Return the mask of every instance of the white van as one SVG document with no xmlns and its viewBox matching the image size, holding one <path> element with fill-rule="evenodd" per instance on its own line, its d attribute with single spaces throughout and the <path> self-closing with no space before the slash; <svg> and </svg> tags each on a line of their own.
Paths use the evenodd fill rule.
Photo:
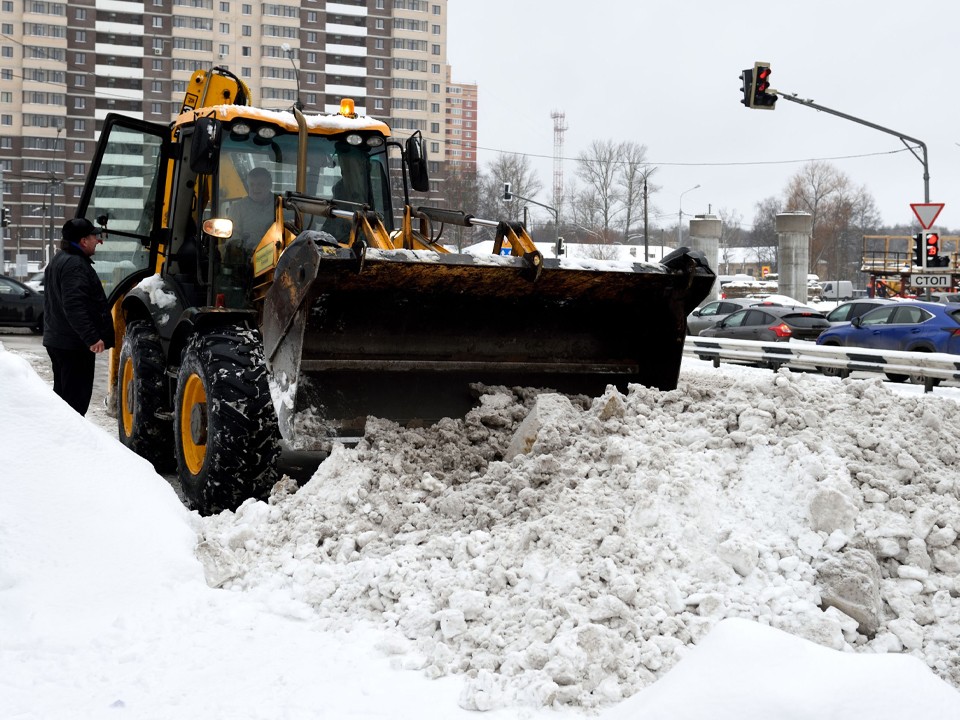
<svg viewBox="0 0 960 720">
<path fill-rule="evenodd" d="M 822 292 L 822 296 L 825 300 L 832 299 L 849 300 L 853 298 L 853 286 L 851 281 L 821 281 Z"/>
</svg>

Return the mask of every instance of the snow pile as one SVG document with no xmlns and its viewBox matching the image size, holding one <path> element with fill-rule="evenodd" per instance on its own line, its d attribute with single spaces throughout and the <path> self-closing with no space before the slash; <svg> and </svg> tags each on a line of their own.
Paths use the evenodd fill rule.
<svg viewBox="0 0 960 720">
<path fill-rule="evenodd" d="M 594 707 L 614 703 L 659 679 L 723 618 L 749 618 L 834 649 L 913 654 L 953 686 L 960 686 L 960 501 L 953 401 L 893 396 L 877 381 L 828 382 L 782 370 L 759 379 L 686 372 L 677 391 L 665 393 L 640 387 L 578 404 L 565 397 L 491 389 L 465 421 L 446 421 L 428 429 L 405 429 L 374 419 L 356 449 L 337 448 L 303 489 L 281 484 L 268 504 L 250 501 L 236 512 L 204 519 L 204 558 L 211 584 L 258 595 L 278 613 L 326 620 L 332 627 L 363 619 L 386 629 L 384 647 L 398 667 L 422 669 L 430 678 L 461 672 L 469 677 L 459 704 L 471 710 L 513 705 Z"/>
</svg>

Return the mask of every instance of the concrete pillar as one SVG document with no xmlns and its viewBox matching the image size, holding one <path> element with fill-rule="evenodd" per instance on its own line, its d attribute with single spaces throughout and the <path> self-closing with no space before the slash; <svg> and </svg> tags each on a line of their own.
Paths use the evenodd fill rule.
<svg viewBox="0 0 960 720">
<path fill-rule="evenodd" d="M 775 228 L 777 233 L 779 250 L 778 257 L 778 294 L 785 295 L 805 304 L 808 300 L 807 279 L 809 264 L 809 250 L 812 233 L 812 216 L 805 212 L 789 212 L 776 215 Z"/>
<path fill-rule="evenodd" d="M 692 250 L 698 250 L 704 254 L 711 269 L 717 272 L 719 265 L 719 243 L 721 235 L 722 223 L 718 217 L 713 215 L 697 215 L 690 221 L 689 234 L 689 245 Z M 715 282 L 704 303 L 717 299 L 719 290 L 718 283 Z"/>
</svg>

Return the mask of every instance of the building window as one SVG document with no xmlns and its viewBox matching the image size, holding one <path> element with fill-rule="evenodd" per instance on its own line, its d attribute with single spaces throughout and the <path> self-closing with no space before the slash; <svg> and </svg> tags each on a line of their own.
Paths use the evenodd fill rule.
<svg viewBox="0 0 960 720">
<path fill-rule="evenodd" d="M 77 30 L 75 34 L 75 42 L 80 43 L 86 43 L 86 31 L 82 30 Z"/>
<path fill-rule="evenodd" d="M 228 2 L 220 2 L 219 6 L 221 12 L 229 12 L 230 10 L 230 3 Z"/>
<path fill-rule="evenodd" d="M 228 23 L 220 23 L 220 27 L 219 25 L 221 35 L 222 34 L 229 34 L 230 32 L 230 24 Z"/>
<path fill-rule="evenodd" d="M 76 52 L 74 58 L 75 64 L 80 65 L 85 65 L 85 52 Z"/>
<path fill-rule="evenodd" d="M 76 97 L 74 100 L 74 109 L 85 109 L 85 97 Z"/>
<path fill-rule="evenodd" d="M 247 37 L 253 36 L 252 35 L 252 30 L 251 26 L 243 25 L 242 28 L 242 36 Z"/>
<path fill-rule="evenodd" d="M 163 28 L 163 18 L 160 16 L 154 16 L 152 19 L 152 28 Z"/>
<path fill-rule="evenodd" d="M 306 83 L 313 85 L 317 84 L 317 73 L 313 72 L 306 73 Z"/>
<path fill-rule="evenodd" d="M 87 16 L 86 8 L 77 8 L 75 11 L 75 19 L 79 21 L 85 21 Z"/>
<path fill-rule="evenodd" d="M 431 133 L 432 133 L 436 134 L 440 132 L 440 124 L 438 123 L 431 123 Z"/>
<path fill-rule="evenodd" d="M 384 100 L 379 98 L 375 100 L 374 107 L 377 110 L 383 110 L 384 108 Z"/>
<path fill-rule="evenodd" d="M 153 80 L 151 83 L 151 92 L 158 93 L 162 92 L 162 85 L 161 81 L 157 80 Z"/>
<path fill-rule="evenodd" d="M 156 115 L 160 115 L 162 112 L 162 104 L 157 102 L 152 102 L 150 108 L 151 106 L 151 114 Z"/>
<path fill-rule="evenodd" d="M 162 61 L 160 60 L 154 59 L 152 62 L 152 70 L 158 72 L 162 71 Z"/>
<path fill-rule="evenodd" d="M 307 11 L 307 22 L 313 24 L 317 22 L 318 17 L 316 11 Z"/>
<path fill-rule="evenodd" d="M 386 29 L 385 28 L 384 20 L 379 18 L 375 20 L 375 29 L 380 30 Z"/>
<path fill-rule="evenodd" d="M 376 0 L 376 9 L 383 10 L 385 6 L 384 4 L 384 0 Z"/>
<path fill-rule="evenodd" d="M 440 148 L 439 143 L 435 142 L 431 142 L 431 152 L 436 154 L 440 152 Z"/>
<path fill-rule="evenodd" d="M 241 76 L 245 78 L 250 78 L 252 75 L 251 68 L 247 67 L 243 67 L 241 70 Z"/>
<path fill-rule="evenodd" d="M 82 177 L 85 172 L 85 167 L 83 163 L 74 163 L 73 170 L 73 175 Z"/>
<path fill-rule="evenodd" d="M 440 65 L 438 64 L 432 64 L 431 67 L 431 73 L 436 74 L 440 74 L 441 70 Z"/>
<path fill-rule="evenodd" d="M 441 112 L 440 111 L 440 104 L 438 103 L 431 103 L 431 112 L 436 114 Z"/>
<path fill-rule="evenodd" d="M 8 126 L 13 124 L 13 115 L 4 114 L 0 116 L 0 124 Z"/>
<path fill-rule="evenodd" d="M 0 55 L 5 58 L 13 58 L 13 48 L 10 46 L 3 46 L 0 50 Z"/>
<path fill-rule="evenodd" d="M 384 81 L 381 79 L 376 79 L 374 83 L 375 90 L 383 90 L 384 88 Z"/>
<path fill-rule="evenodd" d="M 85 142 L 81 141 L 74 141 L 74 152 L 81 154 L 85 152 Z"/>
<path fill-rule="evenodd" d="M 251 47 L 247 46 L 243 46 L 241 50 L 241 53 L 243 57 L 250 57 L 252 56 L 252 52 Z"/>
<path fill-rule="evenodd" d="M 85 120 L 81 119 L 76 119 L 75 117 L 74 122 L 73 132 L 85 132 L 86 128 L 86 124 Z"/>
<path fill-rule="evenodd" d="M 247 15 L 251 15 L 252 13 L 252 5 L 248 4 L 243 4 L 242 7 L 242 14 Z"/>
<path fill-rule="evenodd" d="M 441 33 L 441 26 L 439 25 L 432 25 L 432 34 L 435 35 L 440 35 Z"/>
<path fill-rule="evenodd" d="M 441 15 L 441 7 L 438 5 L 433 5 L 432 7 L 432 11 L 434 15 Z"/>
<path fill-rule="evenodd" d="M 317 42 L 318 34 L 313 31 L 308 31 L 306 34 L 306 41 L 308 44 L 315 45 Z"/>
<path fill-rule="evenodd" d="M 229 45 L 225 44 L 221 44 L 218 51 L 221 58 L 222 58 L 229 54 Z"/>
<path fill-rule="evenodd" d="M 436 44 L 432 45 L 432 54 L 435 55 L 440 55 L 441 53 L 441 48 L 439 44 Z"/>
</svg>

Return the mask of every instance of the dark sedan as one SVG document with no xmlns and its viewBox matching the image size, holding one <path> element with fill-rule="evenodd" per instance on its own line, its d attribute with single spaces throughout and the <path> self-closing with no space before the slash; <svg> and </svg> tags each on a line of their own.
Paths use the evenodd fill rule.
<svg viewBox="0 0 960 720">
<path fill-rule="evenodd" d="M 915 352 L 934 352 L 956 354 L 960 355 L 960 304 L 948 304 L 913 301 L 905 301 L 883 306 L 870 311 L 848 324 L 838 326 L 824 332 L 817 340 L 817 344 Z M 901 382 L 907 380 L 909 376 L 888 373 L 887 377 L 892 381 Z"/>
<path fill-rule="evenodd" d="M 43 329 L 43 322 L 42 318 L 44 305 L 43 295 L 12 278 L 5 276 L 0 276 L 0 327 L 26 327 L 37 333 L 41 333 Z"/>
<path fill-rule="evenodd" d="M 770 342 L 784 342 L 793 339 L 814 340 L 830 326 L 824 314 L 804 306 L 785 307 L 783 306 L 759 305 L 734 312 L 716 325 L 701 332 L 700 337 L 717 337 Z"/>
</svg>

